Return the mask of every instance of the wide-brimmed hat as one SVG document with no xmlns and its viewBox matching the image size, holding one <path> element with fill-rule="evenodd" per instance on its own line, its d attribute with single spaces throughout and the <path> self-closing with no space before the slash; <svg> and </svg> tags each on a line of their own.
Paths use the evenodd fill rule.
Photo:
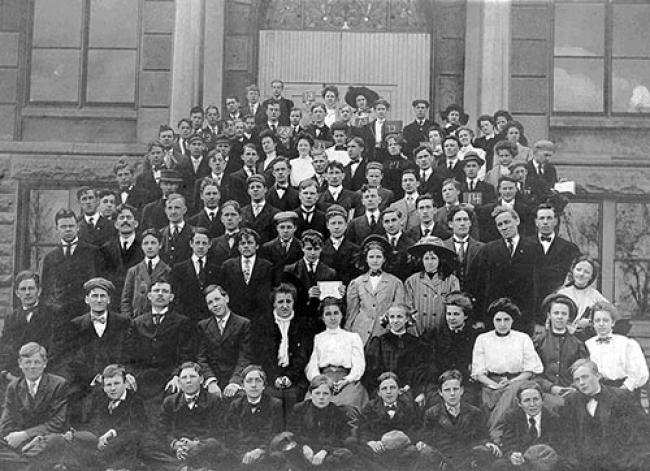
<svg viewBox="0 0 650 471">
<path fill-rule="evenodd" d="M 379 99 L 378 93 L 364 86 L 358 87 L 349 87 L 344 99 L 346 103 L 356 109 L 356 100 L 357 96 L 362 95 L 367 99 L 368 106 L 372 106 L 375 101 Z"/>
<path fill-rule="evenodd" d="M 417 258 L 421 258 L 426 252 L 433 251 L 438 257 L 445 258 L 449 260 L 452 260 L 456 258 L 456 253 L 451 249 L 445 246 L 441 238 L 431 236 L 421 238 L 415 245 L 408 248 L 407 250 L 409 254 Z"/>
<path fill-rule="evenodd" d="M 541 313 L 548 313 L 553 303 L 561 303 L 567 305 L 569 308 L 569 321 L 573 321 L 577 317 L 578 309 L 576 303 L 572 299 L 566 295 L 557 293 L 552 293 L 544 298 L 541 304 Z"/>
<path fill-rule="evenodd" d="M 476 162 L 481 168 L 486 163 L 485 160 L 480 157 L 475 151 L 470 150 L 465 153 L 461 162 L 463 166 L 468 162 L 472 161 Z"/>
</svg>

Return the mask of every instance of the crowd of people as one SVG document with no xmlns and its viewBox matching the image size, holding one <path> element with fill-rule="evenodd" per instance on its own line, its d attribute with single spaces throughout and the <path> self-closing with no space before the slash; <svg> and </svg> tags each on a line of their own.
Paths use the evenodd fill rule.
<svg viewBox="0 0 650 471">
<path fill-rule="evenodd" d="M 5 321 L 0 350 L 4 402 L 0 424 L 0 468 L 4 470 L 104 470 L 333 469 L 642 470 L 650 468 L 650 423 L 639 398 L 649 376 L 645 358 L 624 317 L 596 288 L 599 264 L 559 234 L 559 219 L 568 200 L 554 189 L 560 178 L 552 162 L 556 146 L 546 139 L 528 144 L 522 125 L 505 110 L 478 117 L 475 132 L 461 106 L 450 105 L 435 123 L 427 99 L 413 100 L 414 121 L 403 127 L 389 119 L 391 104 L 367 87 L 350 87 L 341 105 L 337 86 L 324 86 L 321 103 L 308 96 L 300 108 L 283 96 L 283 81 L 275 80 L 271 97 L 261 103 L 257 86 L 248 86 L 245 103 L 230 95 L 222 118 L 218 106 L 196 107 L 173 128 L 163 124 L 141 163 L 124 158 L 114 164 L 115 187 L 82 187 L 76 192 L 81 214 L 62 207 L 53 218 L 60 244 L 45 255 L 40 272 L 25 270 L 15 276 L 16 309 Z"/>
</svg>

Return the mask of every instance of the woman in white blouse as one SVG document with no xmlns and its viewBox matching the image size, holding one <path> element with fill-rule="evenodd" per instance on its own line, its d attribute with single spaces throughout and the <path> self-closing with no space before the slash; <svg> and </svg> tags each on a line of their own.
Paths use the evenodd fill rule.
<svg viewBox="0 0 650 471">
<path fill-rule="evenodd" d="M 323 98 L 326 110 L 326 114 L 324 122 L 329 128 L 335 122 L 339 119 L 339 109 L 338 107 L 339 91 L 337 87 L 333 85 L 326 85 L 322 91 L 322 98 Z"/>
<path fill-rule="evenodd" d="M 619 315 L 615 307 L 607 302 L 598 302 L 593 307 L 593 324 L 596 335 L 585 342 L 591 360 L 595 362 L 602 377 L 601 381 L 606 385 L 623 388 L 630 391 L 634 391 L 645 385 L 649 377 L 648 367 L 642 350 L 638 342 L 622 335 L 611 333 Z"/>
<path fill-rule="evenodd" d="M 292 186 L 297 187 L 304 180 L 311 178 L 316 174 L 312 164 L 311 152 L 314 144 L 314 140 L 312 136 L 306 133 L 300 133 L 297 137 L 296 148 L 298 156 L 290 161 L 291 169 L 290 182 Z"/>
<path fill-rule="evenodd" d="M 492 318 L 494 330 L 482 334 L 478 336 L 474 345 L 471 372 L 473 378 L 482 384 L 482 403 L 490 412 L 488 423 L 491 433 L 494 426 L 499 423 L 504 414 L 514 403 L 518 386 L 522 381 L 530 379 L 533 375 L 543 373 L 542 361 L 536 352 L 532 340 L 527 334 L 511 329 L 514 319 L 522 315 L 519 309 L 509 298 L 499 298 L 490 304 L 487 314 L 488 318 Z"/>
<path fill-rule="evenodd" d="M 363 385 L 359 382 L 365 371 L 365 360 L 363 346 L 360 336 L 356 333 L 346 331 L 340 327 L 343 317 L 342 300 L 328 296 L 322 301 L 321 306 L 322 319 L 325 325 L 325 330 L 315 336 L 313 350 L 309 361 L 305 369 L 305 373 L 308 381 L 321 374 L 328 376 L 334 382 L 334 397 L 332 402 L 339 405 L 352 407 L 360 411 L 368 401 L 368 394 Z"/>
</svg>

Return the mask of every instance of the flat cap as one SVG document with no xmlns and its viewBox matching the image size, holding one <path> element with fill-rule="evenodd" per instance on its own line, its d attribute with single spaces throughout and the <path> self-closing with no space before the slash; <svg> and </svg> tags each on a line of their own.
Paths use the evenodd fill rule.
<svg viewBox="0 0 650 471">
<path fill-rule="evenodd" d="M 182 182 L 182 179 L 180 175 L 177 171 L 170 169 L 162 169 L 161 172 L 160 180 L 163 181 L 174 182 L 178 182 L 178 183 Z"/>
<path fill-rule="evenodd" d="M 279 222 L 288 221 L 294 221 L 294 222 L 298 219 L 298 215 L 296 212 L 292 211 L 282 211 L 277 213 L 273 216 L 273 218 L 274 222 L 279 223 Z"/>
<path fill-rule="evenodd" d="M 246 182 L 247 186 L 254 182 L 257 182 L 263 184 L 264 186 L 268 185 L 264 176 L 260 174 L 255 174 L 248 177 Z"/>
<path fill-rule="evenodd" d="M 115 289 L 115 287 L 112 282 L 102 277 L 94 277 L 85 282 L 83 286 L 85 292 L 88 293 L 93 289 L 98 288 L 102 289 L 108 293 L 112 293 Z"/>
</svg>

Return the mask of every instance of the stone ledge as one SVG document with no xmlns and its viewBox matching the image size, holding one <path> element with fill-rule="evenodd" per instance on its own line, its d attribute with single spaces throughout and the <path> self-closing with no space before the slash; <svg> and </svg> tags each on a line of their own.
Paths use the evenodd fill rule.
<svg viewBox="0 0 650 471">
<path fill-rule="evenodd" d="M 142 156 L 146 151 L 146 145 L 135 143 L 81 143 L 59 142 L 14 141 L 0 141 L 0 158 L 4 154 L 30 154 L 34 155 L 43 154 L 53 155 L 62 154 L 69 156 L 79 155 L 80 156 L 119 156 L 123 155 L 134 156 Z"/>
</svg>

